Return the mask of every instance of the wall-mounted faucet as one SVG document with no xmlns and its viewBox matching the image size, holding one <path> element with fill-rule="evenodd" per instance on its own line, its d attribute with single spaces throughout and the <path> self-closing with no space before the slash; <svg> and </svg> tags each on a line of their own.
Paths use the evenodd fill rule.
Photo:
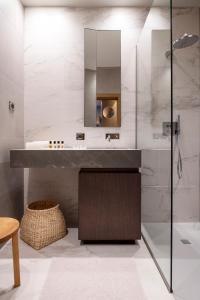
<svg viewBox="0 0 200 300">
<path fill-rule="evenodd" d="M 111 138 L 109 133 L 107 136 L 106 134 L 106 140 L 110 142 Z"/>
<path fill-rule="evenodd" d="M 120 134 L 118 133 L 106 133 L 105 138 L 106 140 L 110 142 L 111 140 L 116 139 L 120 139 Z"/>
<path fill-rule="evenodd" d="M 85 133 L 76 133 L 76 140 L 85 140 Z"/>
</svg>

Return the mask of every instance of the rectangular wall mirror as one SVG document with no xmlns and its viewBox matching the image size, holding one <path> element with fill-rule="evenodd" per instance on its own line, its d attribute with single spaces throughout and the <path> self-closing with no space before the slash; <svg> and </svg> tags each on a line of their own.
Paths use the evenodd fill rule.
<svg viewBox="0 0 200 300">
<path fill-rule="evenodd" d="M 121 127 L 121 30 L 101 30 L 85 29 L 84 34 L 84 112 L 84 127 Z"/>
</svg>

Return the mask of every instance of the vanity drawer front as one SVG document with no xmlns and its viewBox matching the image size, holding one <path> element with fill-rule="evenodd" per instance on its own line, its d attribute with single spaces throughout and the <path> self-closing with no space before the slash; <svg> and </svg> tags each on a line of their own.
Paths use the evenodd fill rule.
<svg viewBox="0 0 200 300">
<path fill-rule="evenodd" d="M 79 240 L 133 240 L 141 238 L 141 174 L 134 171 L 119 171 L 121 170 L 113 171 L 104 170 L 98 171 L 94 171 L 82 170 L 79 175 Z"/>
</svg>

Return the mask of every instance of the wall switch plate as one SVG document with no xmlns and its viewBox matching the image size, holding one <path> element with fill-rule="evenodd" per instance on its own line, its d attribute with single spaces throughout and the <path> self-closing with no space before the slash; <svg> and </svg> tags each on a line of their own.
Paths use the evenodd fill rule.
<svg viewBox="0 0 200 300">
<path fill-rule="evenodd" d="M 76 140 L 85 140 L 85 133 L 76 133 Z"/>
</svg>

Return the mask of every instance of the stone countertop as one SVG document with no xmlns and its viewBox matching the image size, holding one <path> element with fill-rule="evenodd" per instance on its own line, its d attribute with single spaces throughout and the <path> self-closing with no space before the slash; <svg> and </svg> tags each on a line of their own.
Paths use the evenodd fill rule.
<svg viewBox="0 0 200 300">
<path fill-rule="evenodd" d="M 10 151 L 10 166 L 13 168 L 50 168 L 48 167 L 57 168 L 141 168 L 141 150 L 135 149 L 110 149 L 82 150 L 66 149 L 59 150 L 53 149 L 54 150 L 44 149 L 33 150 L 21 149 L 14 149 Z"/>
</svg>

